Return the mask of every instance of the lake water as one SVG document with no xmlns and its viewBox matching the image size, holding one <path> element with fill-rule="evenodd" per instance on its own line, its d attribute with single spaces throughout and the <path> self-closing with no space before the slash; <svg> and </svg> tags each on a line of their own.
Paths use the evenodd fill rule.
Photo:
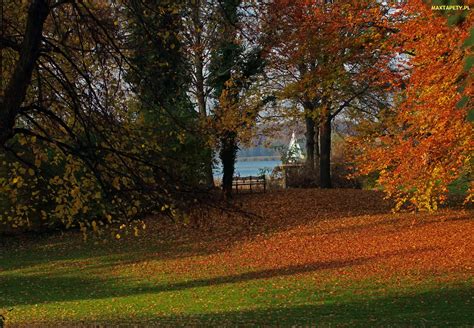
<svg viewBox="0 0 474 328">
<path fill-rule="evenodd" d="M 239 176 L 251 176 L 249 175 L 255 176 L 264 173 L 268 175 L 276 166 L 281 165 L 281 161 L 277 160 L 271 160 L 269 161 L 237 161 L 236 164 L 235 171 L 234 175 Z M 214 177 L 222 177 L 222 169 L 220 165 L 214 169 Z M 266 172 L 262 172 L 263 169 Z"/>
</svg>

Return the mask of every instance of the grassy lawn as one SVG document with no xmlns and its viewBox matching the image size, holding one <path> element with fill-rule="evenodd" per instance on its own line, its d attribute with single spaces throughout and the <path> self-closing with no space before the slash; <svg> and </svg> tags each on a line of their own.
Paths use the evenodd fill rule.
<svg viewBox="0 0 474 328">
<path fill-rule="evenodd" d="M 293 190 L 266 194 L 244 195 L 236 200 L 255 216 L 250 217 L 214 212 L 192 223 L 193 227 L 150 221 L 145 235 L 140 238 L 95 243 L 91 241 L 84 243 L 78 233 L 30 238 L 9 238 L 2 241 L 0 253 L 0 311 L 4 311 L 8 326 L 64 326 L 101 324 L 105 325 L 228 326 L 293 326 L 470 326 L 474 325 L 474 244 L 474 227 L 473 212 L 464 210 L 444 210 L 435 214 L 391 214 L 388 205 L 375 192 L 342 190 L 329 191 L 311 190 Z"/>
</svg>

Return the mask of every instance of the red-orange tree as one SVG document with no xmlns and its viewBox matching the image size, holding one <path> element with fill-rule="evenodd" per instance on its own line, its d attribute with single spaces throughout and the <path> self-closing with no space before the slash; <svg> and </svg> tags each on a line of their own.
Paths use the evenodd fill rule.
<svg viewBox="0 0 474 328">
<path fill-rule="evenodd" d="M 375 0 L 303 1 L 274 0 L 269 11 L 270 48 L 268 52 L 268 57 L 273 71 L 268 75 L 275 76 L 281 80 L 280 98 L 284 100 L 290 99 L 299 104 L 302 109 L 299 114 L 303 116 L 306 122 L 307 166 L 311 170 L 319 165 L 320 187 L 331 188 L 330 163 L 332 127 L 334 119 L 349 109 L 369 111 L 376 111 L 387 104 L 386 81 L 391 79 L 393 72 L 388 68 L 392 54 L 386 46 L 389 35 L 393 33 L 387 8 Z M 294 115 L 294 112 L 286 111 L 286 115 Z"/>
<path fill-rule="evenodd" d="M 420 210 L 436 210 L 439 204 L 446 199 L 449 184 L 462 176 L 472 177 L 472 165 L 474 144 L 472 123 L 467 119 L 469 108 L 473 108 L 473 91 L 472 68 L 465 59 L 472 53 L 472 45 L 463 46 L 473 22 L 472 12 L 454 26 L 449 26 L 447 18 L 420 0 L 412 0 L 403 5 L 398 13 L 400 19 L 399 32 L 394 35 L 394 52 L 409 54 L 408 70 L 402 91 L 398 93 L 394 116 L 390 124 L 386 124 L 384 131 L 378 130 L 358 139 L 358 148 L 364 151 L 357 156 L 359 173 L 364 174 L 378 171 L 378 182 L 386 193 L 397 200 L 397 209 L 406 204 Z M 466 200 L 472 200 L 473 190 L 472 178 Z"/>
</svg>

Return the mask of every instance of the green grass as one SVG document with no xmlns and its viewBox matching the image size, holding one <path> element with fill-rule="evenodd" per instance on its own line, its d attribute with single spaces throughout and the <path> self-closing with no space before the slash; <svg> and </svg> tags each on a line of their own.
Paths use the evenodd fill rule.
<svg viewBox="0 0 474 328">
<path fill-rule="evenodd" d="M 110 244 L 106 247 L 82 243 L 75 239 L 62 238 L 55 244 L 50 240 L 21 247 L 5 247 L 1 253 L 0 290 L 0 309 L 14 308 L 5 315 L 11 324 L 65 325 L 84 322 L 88 323 L 166 325 L 201 325 L 205 326 L 234 325 L 279 325 L 358 326 L 377 325 L 406 326 L 447 325 L 466 326 L 474 324 L 472 312 L 474 297 L 473 280 L 443 284 L 438 277 L 423 277 L 423 281 L 394 279 L 373 281 L 369 279 L 355 280 L 334 276 L 324 270 L 316 273 L 307 269 L 279 270 L 250 270 L 224 275 L 215 272 L 213 267 L 208 272 L 196 274 L 191 268 L 183 273 L 175 273 L 170 263 L 198 260 L 208 255 L 184 247 L 175 252 L 177 243 L 152 244 L 146 253 L 142 251 L 140 243 L 127 242 Z"/>
</svg>

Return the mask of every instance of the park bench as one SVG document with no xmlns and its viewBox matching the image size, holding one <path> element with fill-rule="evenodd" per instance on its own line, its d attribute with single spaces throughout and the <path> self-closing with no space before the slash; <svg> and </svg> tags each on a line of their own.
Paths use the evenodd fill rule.
<svg viewBox="0 0 474 328">
<path fill-rule="evenodd" d="M 248 186 L 245 190 L 251 190 L 249 191 L 256 190 L 256 188 L 252 189 L 252 186 L 263 186 L 263 192 L 266 192 L 266 180 L 265 175 L 260 175 L 262 176 L 252 176 L 240 177 L 238 176 L 233 178 L 233 186 L 235 189 L 237 194 L 239 191 L 239 187 L 247 187 Z M 241 188 L 242 191 L 244 188 Z"/>
</svg>

